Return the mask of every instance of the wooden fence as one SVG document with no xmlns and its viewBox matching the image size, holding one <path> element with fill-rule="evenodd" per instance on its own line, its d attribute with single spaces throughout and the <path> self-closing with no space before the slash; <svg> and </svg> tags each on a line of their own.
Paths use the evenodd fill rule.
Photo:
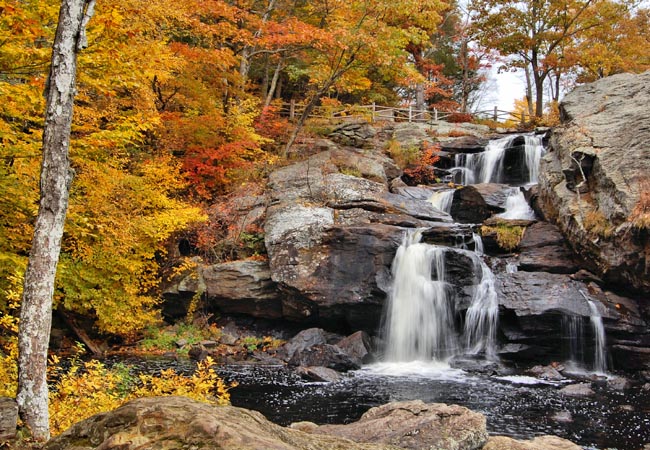
<svg viewBox="0 0 650 450">
<path fill-rule="evenodd" d="M 526 122 L 526 115 L 500 110 L 496 106 L 491 110 L 478 111 L 467 113 L 439 111 L 435 108 L 431 110 L 418 110 L 411 106 L 401 108 L 373 104 L 365 105 L 318 106 L 313 109 L 309 117 L 335 121 L 355 120 L 362 119 L 370 122 L 383 121 L 426 123 L 449 120 L 456 121 L 466 115 L 474 119 L 492 120 L 498 122 L 503 122 L 510 120 L 522 122 Z M 305 105 L 294 102 L 282 104 L 281 113 L 292 121 L 304 113 Z"/>
</svg>

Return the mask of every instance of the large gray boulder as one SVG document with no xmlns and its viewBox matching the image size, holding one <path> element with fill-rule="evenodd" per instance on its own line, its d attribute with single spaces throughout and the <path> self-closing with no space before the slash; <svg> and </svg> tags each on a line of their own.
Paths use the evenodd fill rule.
<svg viewBox="0 0 650 450">
<path fill-rule="evenodd" d="M 408 401 L 391 403 L 370 409 L 356 422 L 346 425 L 323 425 L 308 430 L 313 434 L 323 434 L 342 437 L 357 442 L 385 443 L 408 449 L 443 449 L 466 450 L 481 449 L 488 439 L 485 416 L 458 405 L 435 404 L 426 404 L 419 400 Z"/>
<path fill-rule="evenodd" d="M 397 450 L 397 447 L 382 443 L 376 444 L 357 443 L 339 436 L 313 435 L 276 425 L 268 421 L 260 413 L 230 406 L 214 406 L 183 397 L 153 397 L 134 400 L 113 411 L 96 415 L 77 424 L 53 439 L 45 446 L 45 450 L 126 450 L 149 449 L 185 449 L 260 450 Z"/>
<path fill-rule="evenodd" d="M 650 292 L 650 248 L 647 227 L 630 219 L 636 208 L 642 207 L 642 192 L 646 189 L 650 172 L 650 109 L 650 71 L 640 74 L 620 74 L 578 87 L 565 97 L 560 106 L 563 125 L 554 129 L 550 141 L 550 150 L 542 160 L 540 172 L 540 197 L 545 216 L 556 222 L 575 250 L 581 255 L 584 262 L 606 280 L 632 287 L 646 293 Z"/>
</svg>

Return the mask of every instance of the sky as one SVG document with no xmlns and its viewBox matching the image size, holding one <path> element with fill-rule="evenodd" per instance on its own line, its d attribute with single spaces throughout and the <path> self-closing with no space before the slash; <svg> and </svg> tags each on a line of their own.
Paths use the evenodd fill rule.
<svg viewBox="0 0 650 450">
<path fill-rule="evenodd" d="M 506 111 L 512 111 L 514 108 L 514 101 L 524 97 L 525 93 L 525 81 L 523 71 L 519 70 L 515 72 L 505 72 L 497 73 L 496 67 L 489 72 L 487 90 L 480 102 L 479 110 L 493 110 L 495 105 L 499 110 Z"/>
</svg>

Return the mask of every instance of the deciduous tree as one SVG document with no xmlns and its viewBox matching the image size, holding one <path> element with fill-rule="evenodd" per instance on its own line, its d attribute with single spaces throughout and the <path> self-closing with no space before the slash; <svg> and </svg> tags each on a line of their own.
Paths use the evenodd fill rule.
<svg viewBox="0 0 650 450">
<path fill-rule="evenodd" d="M 43 137 L 43 156 L 41 173 L 39 206 L 25 279 L 20 317 L 19 344 L 18 384 L 17 401 L 21 418 L 36 440 L 47 440 L 49 436 L 48 391 L 46 379 L 47 353 L 51 324 L 51 318 L 56 268 L 58 263 L 72 175 L 68 157 L 75 88 L 77 53 L 87 45 L 85 28 L 94 11 L 94 0 L 64 0 L 61 5 L 56 35 L 53 46 L 50 73 L 46 90 L 47 101 Z"/>
</svg>

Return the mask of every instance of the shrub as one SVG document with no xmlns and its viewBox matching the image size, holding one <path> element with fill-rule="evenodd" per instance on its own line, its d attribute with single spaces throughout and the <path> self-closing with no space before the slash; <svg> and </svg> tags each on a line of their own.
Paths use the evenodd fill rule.
<svg viewBox="0 0 650 450">
<path fill-rule="evenodd" d="M 504 223 L 497 223 L 495 226 L 489 226 L 485 225 L 481 227 L 481 235 L 486 236 L 484 235 L 495 233 L 498 246 L 507 251 L 511 251 L 517 248 L 523 236 L 525 229 L 523 226 L 515 226 Z"/>
<path fill-rule="evenodd" d="M 137 377 L 131 374 L 130 368 L 121 364 L 108 368 L 102 363 L 94 360 L 81 364 L 78 358 L 73 358 L 70 368 L 66 371 L 61 370 L 60 362 L 56 357 L 51 361 L 56 368 L 50 373 L 58 380 L 50 394 L 50 425 L 52 435 L 57 435 L 73 424 L 96 414 L 112 410 L 131 400 L 139 397 L 180 395 L 215 405 L 229 405 L 229 389 L 235 385 L 226 385 L 217 375 L 213 368 L 214 361 L 208 357 L 203 362 L 199 362 L 193 375 L 188 377 L 177 374 L 173 369 L 164 370 L 157 376 L 141 374 Z"/>
</svg>

